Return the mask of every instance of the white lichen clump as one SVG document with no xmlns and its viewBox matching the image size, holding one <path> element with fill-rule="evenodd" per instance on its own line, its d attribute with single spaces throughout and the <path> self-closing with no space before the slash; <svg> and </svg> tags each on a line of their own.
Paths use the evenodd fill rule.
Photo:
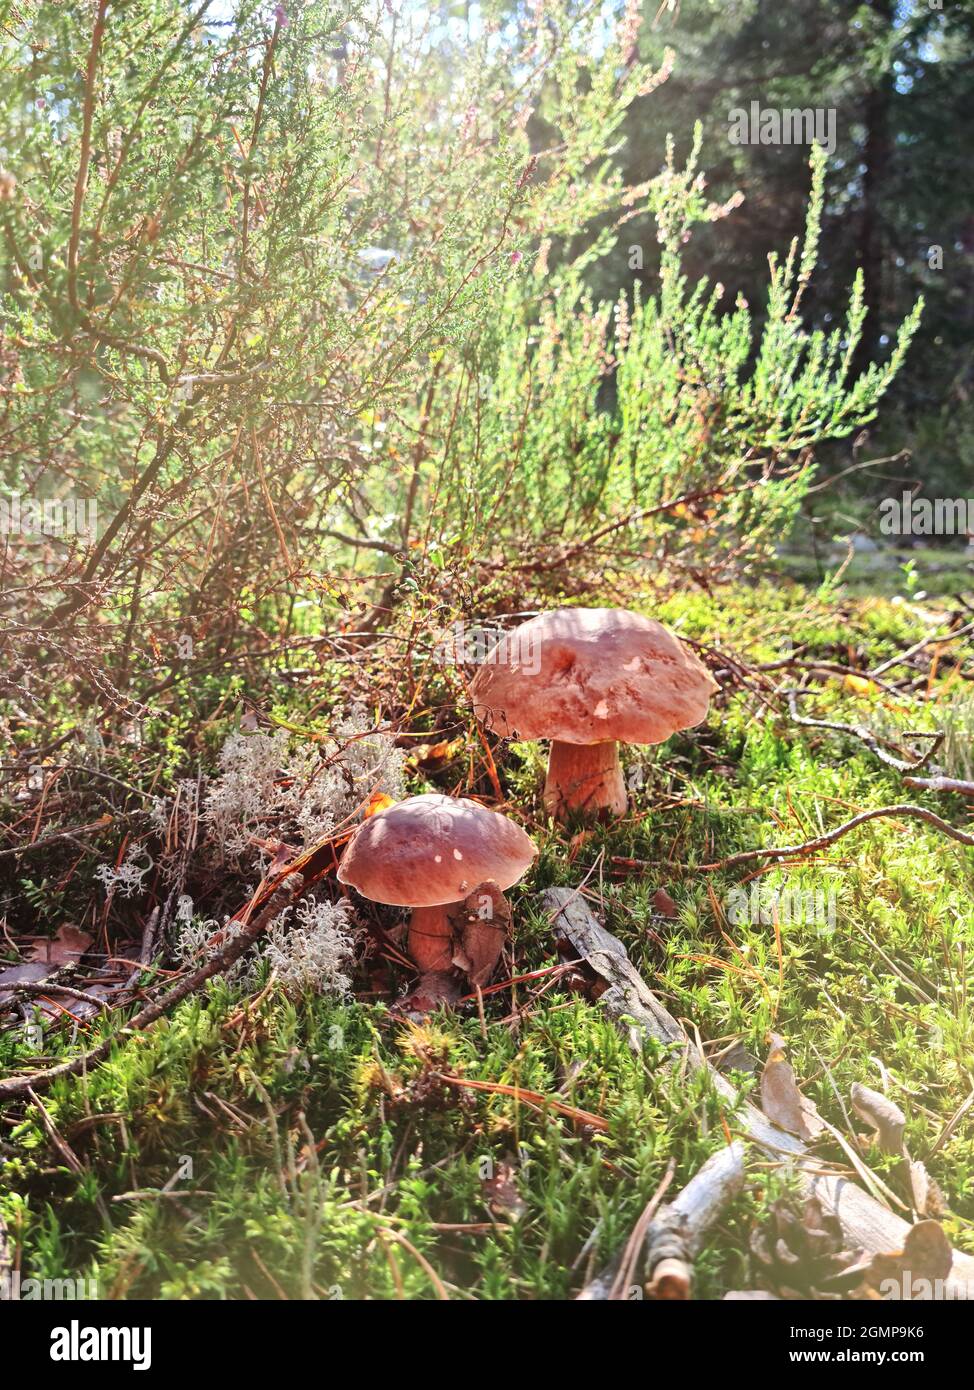
<svg viewBox="0 0 974 1390">
<path fill-rule="evenodd" d="M 404 793 L 404 766 L 406 755 L 388 734 L 372 732 L 362 711 L 354 711 L 336 727 L 336 737 L 323 746 L 293 742 L 286 729 L 269 734 L 232 734 L 221 749 L 219 774 L 206 787 L 203 816 L 221 853 L 239 858 L 255 839 L 274 837 L 299 840 L 307 848 L 327 837 L 376 791 L 399 799 Z"/>
<path fill-rule="evenodd" d="M 350 968 L 354 957 L 354 929 L 351 905 L 343 901 L 337 903 L 309 898 L 301 900 L 294 911 L 289 907 L 271 922 L 263 939 L 224 976 L 251 988 L 258 984 L 264 966 L 273 971 L 281 988 L 293 997 L 307 991 L 345 995 L 351 990 Z M 211 919 L 195 918 L 182 924 L 176 946 L 177 955 L 184 965 L 195 967 L 224 947 L 242 929 L 239 922 L 220 924 Z"/>
<path fill-rule="evenodd" d="M 346 995 L 351 989 L 351 979 L 347 971 L 353 959 L 354 946 L 350 904 L 344 901 L 337 903 L 304 899 L 295 907 L 295 921 L 288 925 L 289 908 L 270 925 L 260 953 L 274 971 L 286 992 L 294 994 L 308 990 Z"/>
<path fill-rule="evenodd" d="M 95 871 L 95 875 L 104 885 L 107 893 L 125 897 L 129 897 L 143 890 L 145 876 L 153 866 L 153 860 L 142 846 L 131 845 L 120 865 L 101 864 Z"/>
</svg>

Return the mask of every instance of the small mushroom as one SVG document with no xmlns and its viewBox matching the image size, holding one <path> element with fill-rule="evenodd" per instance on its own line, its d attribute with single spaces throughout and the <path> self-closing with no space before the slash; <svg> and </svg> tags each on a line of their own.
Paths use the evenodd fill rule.
<svg viewBox="0 0 974 1390">
<path fill-rule="evenodd" d="M 422 973 L 450 971 L 454 955 L 451 920 L 466 897 L 485 880 L 492 880 L 502 892 L 521 879 L 537 855 L 533 842 L 512 820 L 473 801 L 427 793 L 399 802 L 364 821 L 349 843 L 338 870 L 338 879 L 374 902 L 413 908 L 408 935 L 409 952 Z"/>
<path fill-rule="evenodd" d="M 719 688 L 700 660 L 660 623 L 628 610 L 571 608 L 541 614 L 507 633 L 491 651 L 470 686 L 474 708 L 480 722 L 501 736 L 531 740 L 552 739 L 544 797 L 545 805 L 558 820 L 565 821 L 573 810 L 592 816 L 613 816 L 625 813 L 627 798 L 617 744 L 660 744 L 677 731 L 697 725 L 706 718 L 710 696 Z"/>
</svg>

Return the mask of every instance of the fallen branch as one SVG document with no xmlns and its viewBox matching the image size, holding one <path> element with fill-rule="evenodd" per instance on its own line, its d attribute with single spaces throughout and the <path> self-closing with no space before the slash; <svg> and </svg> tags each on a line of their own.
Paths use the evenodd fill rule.
<svg viewBox="0 0 974 1390">
<path fill-rule="evenodd" d="M 788 691 L 788 704 L 792 720 L 803 727 L 824 729 L 844 733 L 861 741 L 884 765 L 903 773 L 916 771 L 925 765 L 939 748 L 944 738 L 944 732 L 930 733 L 917 732 L 906 736 L 930 741 L 930 746 L 922 755 L 909 762 L 886 751 L 886 747 L 899 746 L 880 737 L 864 726 L 807 717 L 799 714 L 796 705 L 796 697 L 810 691 Z"/>
<path fill-rule="evenodd" d="M 642 1230 L 640 1244 L 645 1251 L 645 1277 L 649 1296 L 661 1300 L 684 1300 L 689 1298 L 692 1281 L 692 1262 L 707 1232 L 724 1208 L 742 1188 L 745 1174 L 745 1145 L 737 1140 L 712 1155 L 677 1197 L 653 1215 Z M 585 1286 L 577 1301 L 596 1301 L 625 1299 L 629 1279 L 623 1280 L 620 1291 L 620 1276 L 623 1272 L 624 1257 L 620 1256 Z"/>
<path fill-rule="evenodd" d="M 647 1291 L 654 1298 L 664 1300 L 687 1300 L 692 1286 L 693 1259 L 702 1244 L 704 1236 L 725 1207 L 742 1189 L 744 1178 L 744 1146 L 737 1141 L 712 1156 L 673 1202 L 662 1208 L 652 1222 L 646 1235 L 646 1263 Z"/>
<path fill-rule="evenodd" d="M 51 833 L 16 847 L 0 849 L 0 857 L 14 856 L 37 851 L 52 843 L 66 839 L 70 840 L 77 836 L 105 829 L 112 821 L 112 816 L 106 813 L 96 821 L 67 830 Z"/>
<path fill-rule="evenodd" d="M 294 902 L 304 890 L 304 878 L 299 874 L 292 874 L 276 890 L 259 914 L 197 970 L 179 981 L 162 997 L 136 1014 L 118 1034 L 111 1034 L 90 1051 L 48 1069 L 22 1077 L 13 1077 L 0 1081 L 0 1101 L 29 1096 L 31 1092 L 48 1086 L 57 1079 L 86 1071 L 106 1058 L 121 1036 L 146 1030 L 171 1008 L 196 991 L 209 979 L 229 968 L 249 949 L 273 919 Z"/>
<path fill-rule="evenodd" d="M 923 638 L 901 653 L 889 659 L 867 673 L 867 678 L 872 678 L 883 673 L 896 665 L 907 663 L 912 657 L 930 645 L 939 645 L 957 640 L 974 632 L 974 621 L 946 634 L 938 635 L 931 635 Z"/>
<path fill-rule="evenodd" d="M 91 1005 L 104 1012 L 110 1012 L 110 1005 L 104 1000 L 86 991 L 52 981 L 40 982 L 20 981 L 9 987 L 13 996 L 22 993 L 37 997 L 60 994 Z"/>
<path fill-rule="evenodd" d="M 574 950 L 608 986 L 598 999 L 608 1015 L 627 1032 L 632 1049 L 641 1053 L 646 1034 L 673 1048 L 681 1060 L 695 1070 L 706 1070 L 716 1091 L 738 1109 L 739 1121 L 750 1140 L 785 1162 L 794 1164 L 803 1185 L 840 1223 L 846 1240 L 871 1256 L 901 1249 L 911 1226 L 846 1178 L 823 1172 L 812 1166 L 813 1158 L 805 1142 L 775 1125 L 750 1101 L 741 1101 L 733 1085 L 710 1064 L 676 1021 L 655 997 L 628 958 L 624 946 L 598 923 L 587 904 L 570 889 L 553 887 L 542 894 L 557 934 L 567 939 Z M 965 1301 L 974 1287 L 974 1257 L 954 1250 L 951 1274 L 946 1283 L 946 1297 Z"/>
<path fill-rule="evenodd" d="M 965 845 L 974 847 L 974 836 L 958 829 L 927 809 L 911 803 L 901 803 L 872 809 L 861 813 L 821 836 L 794 846 L 759 849 L 741 852 L 717 863 L 698 866 L 704 871 L 720 870 L 757 859 L 771 858 L 776 859 L 799 857 L 827 847 L 855 828 L 877 818 L 914 818 L 922 820 L 949 837 Z"/>
<path fill-rule="evenodd" d="M 937 775 L 927 778 L 922 778 L 907 776 L 903 779 L 906 786 L 916 789 L 955 793 L 967 796 L 974 796 L 974 782 Z"/>
</svg>

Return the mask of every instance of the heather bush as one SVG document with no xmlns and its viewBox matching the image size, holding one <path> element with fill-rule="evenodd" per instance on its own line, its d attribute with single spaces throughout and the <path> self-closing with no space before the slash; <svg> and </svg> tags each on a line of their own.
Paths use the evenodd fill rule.
<svg viewBox="0 0 974 1390">
<path fill-rule="evenodd" d="M 870 420 L 916 326 L 910 316 L 886 364 L 849 376 L 864 317 L 861 284 L 854 285 L 846 322 L 828 335 L 804 327 L 801 299 L 815 265 L 824 189 L 823 158 L 815 156 L 807 227 L 780 263 L 772 256 L 767 322 L 757 336 L 748 306 L 718 285 L 687 283 L 680 255 L 695 225 L 735 212 L 708 202 L 697 149 L 627 186 L 616 160 L 624 112 L 668 77 L 637 60 L 641 6 L 556 0 L 518 9 L 492 3 L 459 17 L 361 0 L 185 7 L 173 0 L 124 5 L 36 0 L 12 12 L 1 39 L 0 101 L 8 119 L 0 148 L 1 483 L 6 505 L 40 503 L 40 532 L 15 533 L 4 550 L 0 640 L 11 683 L 31 698 L 75 678 L 104 705 L 145 715 L 158 691 L 260 650 L 329 632 L 375 632 L 412 608 L 415 626 L 504 561 L 585 580 L 586 568 L 694 566 L 705 556 L 713 578 L 784 531 L 808 481 L 811 449 Z M 662 254 L 656 291 L 594 303 L 587 288 L 592 268 L 643 208 L 654 212 Z"/>
</svg>

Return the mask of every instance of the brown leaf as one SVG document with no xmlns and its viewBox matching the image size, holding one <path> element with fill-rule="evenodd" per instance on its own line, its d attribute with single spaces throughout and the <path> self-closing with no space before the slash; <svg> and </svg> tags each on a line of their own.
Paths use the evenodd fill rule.
<svg viewBox="0 0 974 1390">
<path fill-rule="evenodd" d="M 655 910 L 661 915 L 670 919 L 676 919 L 679 915 L 679 910 L 677 904 L 665 888 L 661 887 L 654 892 L 653 903 Z"/>
<path fill-rule="evenodd" d="M 451 740 L 443 740 L 430 744 L 423 744 L 415 746 L 407 761 L 407 767 L 426 773 L 438 771 L 452 761 L 465 745 L 463 739 L 458 738 Z"/>
<path fill-rule="evenodd" d="M 460 996 L 460 988 L 457 980 L 452 972 L 428 972 L 418 982 L 410 994 L 401 1000 L 397 1008 L 408 1015 L 419 1018 L 441 1006 L 452 1006 Z"/>
<path fill-rule="evenodd" d="M 940 1223 L 930 1220 L 923 1220 L 911 1227 L 904 1244 L 903 1256 L 912 1270 L 921 1277 L 946 1279 L 952 1266 L 953 1251 Z"/>
<path fill-rule="evenodd" d="M 59 928 L 54 938 L 35 938 L 30 949 L 28 959 L 51 965 L 63 965 L 76 963 L 92 943 L 93 937 L 72 923 L 64 923 Z"/>
<path fill-rule="evenodd" d="M 475 988 L 488 982 L 501 955 L 509 931 L 511 916 L 509 904 L 495 881 L 488 880 L 476 887 L 451 916 L 454 940 L 454 963 L 466 972 L 471 985 Z"/>
<path fill-rule="evenodd" d="M 527 1205 L 521 1197 L 516 1186 L 515 1171 L 509 1163 L 502 1161 L 493 1177 L 482 1180 L 482 1192 L 493 1213 L 515 1221 L 519 1220 L 527 1210 Z"/>
<path fill-rule="evenodd" d="M 942 1218 L 946 1214 L 946 1203 L 943 1193 L 922 1162 L 910 1159 L 908 1163 L 913 1206 L 918 1217 Z"/>
<path fill-rule="evenodd" d="M 923 1281 L 930 1283 L 947 1279 L 952 1265 L 953 1250 L 940 1224 L 932 1220 L 922 1220 L 910 1228 L 901 1251 L 877 1254 L 873 1259 L 865 1275 L 865 1284 L 885 1295 L 890 1293 L 889 1283 L 895 1284 L 897 1291 L 894 1296 L 901 1298 L 912 1298 L 919 1295 L 918 1282 Z"/>
<path fill-rule="evenodd" d="M 884 1153 L 894 1157 L 905 1155 L 904 1136 L 906 1121 L 904 1114 L 888 1097 L 859 1083 L 854 1083 L 851 1089 L 850 1096 L 853 1107 L 858 1115 L 873 1127 L 874 1133 L 873 1140 Z"/>
<path fill-rule="evenodd" d="M 824 1130 L 824 1125 L 813 1102 L 801 1094 L 791 1065 L 787 1059 L 784 1042 L 780 1036 L 772 1033 L 769 1037 L 771 1048 L 761 1076 L 761 1107 L 766 1117 L 781 1128 L 809 1142 Z"/>
</svg>

